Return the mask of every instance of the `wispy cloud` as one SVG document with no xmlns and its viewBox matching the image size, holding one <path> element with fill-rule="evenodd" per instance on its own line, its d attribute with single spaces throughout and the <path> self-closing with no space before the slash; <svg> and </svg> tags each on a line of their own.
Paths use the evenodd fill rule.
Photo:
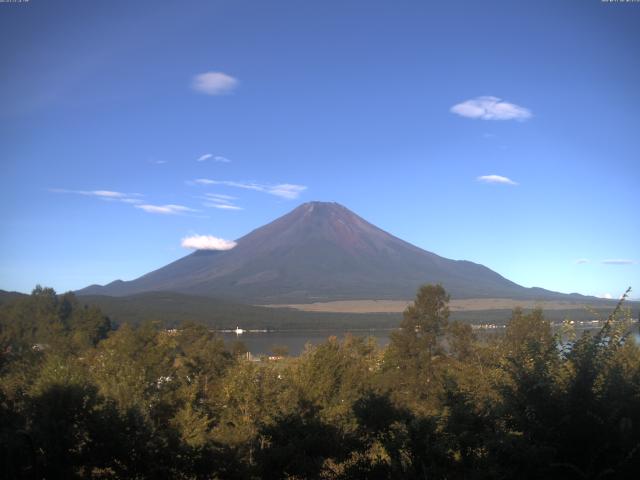
<svg viewBox="0 0 640 480">
<path fill-rule="evenodd" d="M 457 104 L 451 107 L 450 111 L 455 114 L 468 118 L 488 120 L 516 120 L 523 121 L 532 117 L 531 111 L 524 107 L 511 103 L 506 102 L 497 97 L 491 96 L 481 96 Z"/>
<path fill-rule="evenodd" d="M 610 294 L 612 293 L 604 293 L 597 296 L 600 298 L 607 299 L 611 299 L 614 297 Z"/>
<path fill-rule="evenodd" d="M 243 208 L 239 206 L 231 204 L 225 203 L 216 203 L 206 202 L 202 204 L 207 207 L 219 209 L 224 210 L 231 210 L 236 211 L 243 210 Z"/>
<path fill-rule="evenodd" d="M 576 264 L 585 264 L 590 263 L 590 260 L 586 258 L 580 258 L 575 261 Z"/>
<path fill-rule="evenodd" d="M 124 198 L 128 196 L 127 194 L 120 192 L 105 190 L 95 190 L 97 191 L 92 191 L 88 194 L 92 195 L 105 198 Z"/>
<path fill-rule="evenodd" d="M 120 192 L 107 190 L 74 190 L 66 189 L 52 188 L 48 190 L 53 193 L 75 194 L 88 196 L 92 196 L 104 198 L 123 198 L 128 196 L 128 194 Z"/>
<path fill-rule="evenodd" d="M 512 185 L 514 186 L 519 184 L 507 177 L 499 175 L 491 174 L 493 175 L 486 175 L 477 177 L 476 180 L 483 183 L 498 184 Z"/>
<path fill-rule="evenodd" d="M 182 247 L 197 250 L 210 250 L 223 251 L 232 249 L 236 246 L 236 242 L 209 235 L 193 235 L 188 237 L 183 238 L 181 242 Z"/>
<path fill-rule="evenodd" d="M 194 183 L 202 185 L 221 185 L 266 193 L 287 199 L 297 199 L 301 193 L 307 189 L 306 186 L 287 183 L 272 185 L 242 182 L 213 180 L 204 178 L 194 180 Z"/>
<path fill-rule="evenodd" d="M 210 193 L 205 193 L 205 196 L 212 199 L 216 199 L 219 201 L 228 201 L 235 200 L 238 198 L 236 197 L 224 194 Z"/>
<path fill-rule="evenodd" d="M 209 95 L 223 95 L 232 92 L 237 86 L 239 82 L 236 78 L 222 72 L 206 72 L 197 75 L 193 78 L 192 87 L 195 91 Z"/>
<path fill-rule="evenodd" d="M 243 210 L 243 208 L 234 204 L 233 200 L 236 200 L 236 197 L 231 196 L 222 194 L 205 193 L 203 206 L 207 207 L 225 210 Z"/>
<path fill-rule="evenodd" d="M 210 153 L 206 153 L 197 158 L 196 161 L 201 162 L 203 162 L 211 159 L 215 162 L 224 163 L 229 163 L 232 161 L 231 160 L 223 156 L 219 155 L 214 155 Z"/>
<path fill-rule="evenodd" d="M 136 193 L 126 193 L 109 190 L 80 190 L 58 189 L 49 189 L 50 193 L 73 194 L 96 198 L 107 201 L 120 202 L 133 205 L 134 207 L 149 213 L 169 215 L 178 215 L 199 212 L 198 210 L 181 205 L 173 204 L 157 205 L 146 203 L 142 199 L 143 195 Z"/>
<path fill-rule="evenodd" d="M 635 263 L 633 260 L 627 259 L 607 259 L 602 261 L 602 264 L 611 265 L 631 265 Z"/>
<path fill-rule="evenodd" d="M 291 184 L 280 184 L 273 186 L 267 187 L 266 193 L 267 193 L 288 199 L 293 199 L 298 198 L 303 191 L 307 189 L 306 186 Z"/>
<path fill-rule="evenodd" d="M 139 198 L 143 195 L 136 193 L 126 193 L 109 190 L 74 190 L 66 189 L 52 188 L 48 190 L 53 193 L 66 194 L 72 194 L 85 196 L 98 198 L 104 200 L 135 204 L 143 201 Z"/>
<path fill-rule="evenodd" d="M 140 205 L 135 205 L 135 207 L 149 213 L 169 215 L 178 215 L 198 211 L 185 206 L 172 204 L 164 205 L 138 204 Z"/>
</svg>

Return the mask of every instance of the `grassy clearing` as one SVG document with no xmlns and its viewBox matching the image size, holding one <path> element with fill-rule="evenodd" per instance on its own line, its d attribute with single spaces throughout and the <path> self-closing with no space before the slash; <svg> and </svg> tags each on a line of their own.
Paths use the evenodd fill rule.
<svg viewBox="0 0 640 480">
<path fill-rule="evenodd" d="M 475 299 L 452 299 L 449 305 L 451 312 L 461 312 L 495 310 L 510 310 L 519 306 L 526 309 L 540 307 L 546 310 L 584 310 L 587 306 L 603 308 L 603 301 L 586 302 L 564 301 L 538 301 L 492 298 L 477 298 Z M 279 308 L 290 308 L 301 311 L 310 312 L 343 313 L 402 313 L 411 300 L 345 300 L 343 301 L 321 302 L 307 304 L 263 305 L 264 307 Z M 612 300 L 610 304 L 616 304 Z"/>
</svg>

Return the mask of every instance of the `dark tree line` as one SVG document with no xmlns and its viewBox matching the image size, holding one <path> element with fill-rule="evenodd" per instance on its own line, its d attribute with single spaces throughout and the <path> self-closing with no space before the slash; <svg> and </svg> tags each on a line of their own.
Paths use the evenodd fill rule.
<svg viewBox="0 0 640 480">
<path fill-rule="evenodd" d="M 469 325 L 449 321 L 448 296 L 441 286 L 422 286 L 387 348 L 379 348 L 372 339 L 348 336 L 308 348 L 297 358 L 258 363 L 244 360 L 237 345 L 228 345 L 202 325 L 185 324 L 175 333 L 153 323 L 115 328 L 99 309 L 80 304 L 72 294 L 57 296 L 53 290 L 37 287 L 30 297 L 0 305 L 0 477 L 10 479 L 106 478 L 253 479 L 458 479 L 543 478 L 547 479 L 634 478 L 640 466 L 640 347 L 627 335 L 631 324 L 620 303 L 598 332 L 578 336 L 568 324 L 561 335 L 554 335 L 542 312 L 515 309 L 504 333 L 478 338 Z"/>
</svg>

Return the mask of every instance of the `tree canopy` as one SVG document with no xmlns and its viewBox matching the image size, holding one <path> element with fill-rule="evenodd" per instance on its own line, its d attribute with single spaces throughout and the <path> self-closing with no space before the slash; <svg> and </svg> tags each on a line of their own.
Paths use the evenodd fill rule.
<svg viewBox="0 0 640 480">
<path fill-rule="evenodd" d="M 630 334 L 635 326 L 621 303 L 597 330 L 580 334 L 568 322 L 557 332 L 541 311 L 514 310 L 503 334 L 480 334 L 467 324 L 449 321 L 448 296 L 440 284 L 421 287 L 386 348 L 379 347 L 373 339 L 348 335 L 308 347 L 301 356 L 258 362 L 247 360 L 243 345 L 226 344 L 210 329 L 193 323 L 169 330 L 154 322 L 114 328 L 98 308 L 83 305 L 71 294 L 57 295 L 52 289 L 37 287 L 30 296 L 0 306 L 0 478 L 45 478 L 112 479 L 127 478 L 234 479 L 425 479 L 547 478 L 551 479 L 632 478 L 640 465 L 640 348 Z"/>
</svg>

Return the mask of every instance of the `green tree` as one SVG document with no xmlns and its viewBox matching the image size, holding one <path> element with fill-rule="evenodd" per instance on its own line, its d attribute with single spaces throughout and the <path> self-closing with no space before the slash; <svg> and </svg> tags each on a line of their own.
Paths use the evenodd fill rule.
<svg viewBox="0 0 640 480">
<path fill-rule="evenodd" d="M 271 424 L 276 417 L 290 410 L 295 404 L 289 396 L 292 392 L 290 386 L 291 379 L 289 373 L 271 364 L 259 364 L 251 361 L 241 360 L 229 370 L 222 381 L 218 394 L 218 404 L 221 417 L 212 432 L 212 439 L 237 449 L 247 462 L 252 466 L 255 448 L 260 442 L 258 433 L 261 426 Z"/>
<path fill-rule="evenodd" d="M 175 373 L 177 348 L 175 339 L 152 324 L 148 323 L 136 328 L 125 325 L 121 327 L 107 339 L 101 342 L 88 361 L 92 379 L 99 386 L 101 394 L 114 400 L 123 411 L 137 407 L 146 415 L 151 415 L 154 408 L 166 409 L 167 400 L 171 400 L 179 386 Z M 174 413 L 169 410 L 162 416 L 165 421 Z"/>
<path fill-rule="evenodd" d="M 264 447 L 257 452 L 257 461 L 259 478 L 273 480 L 301 478 L 308 479 L 327 478 L 321 475 L 326 469 L 327 460 L 339 459 L 346 454 L 346 449 L 342 444 L 342 437 L 338 429 L 333 425 L 323 422 L 319 416 L 317 409 L 309 405 L 299 405 L 296 412 L 278 416 L 273 423 L 261 427 L 260 434 L 264 439 Z"/>
<path fill-rule="evenodd" d="M 360 337 L 346 335 L 342 343 L 335 337 L 331 337 L 326 341 L 319 345 L 306 351 L 299 360 L 295 376 L 295 384 L 301 398 L 313 405 L 321 408 L 320 413 L 321 417 L 327 421 L 334 422 L 348 422 L 352 414 L 352 404 L 366 391 L 370 389 L 370 381 L 372 377 L 369 372 L 373 370 L 375 365 L 375 345 Z"/>
<path fill-rule="evenodd" d="M 385 369 L 393 378 L 391 383 L 394 389 L 401 388 L 398 393 L 410 397 L 424 400 L 427 396 L 435 377 L 436 368 L 444 359 L 445 352 L 442 341 L 448 325 L 449 311 L 448 305 L 449 296 L 441 285 L 424 285 L 418 290 L 415 301 L 405 309 L 399 330 L 392 333 L 390 337 L 390 342 L 385 359 Z"/>
<path fill-rule="evenodd" d="M 186 324 L 175 334 L 179 355 L 176 362 L 179 367 L 178 374 L 182 376 L 184 381 L 190 385 L 197 385 L 197 400 L 208 399 L 215 394 L 221 380 L 227 371 L 234 363 L 234 358 L 225 348 L 223 340 L 209 329 L 201 325 L 191 324 Z"/>
</svg>

